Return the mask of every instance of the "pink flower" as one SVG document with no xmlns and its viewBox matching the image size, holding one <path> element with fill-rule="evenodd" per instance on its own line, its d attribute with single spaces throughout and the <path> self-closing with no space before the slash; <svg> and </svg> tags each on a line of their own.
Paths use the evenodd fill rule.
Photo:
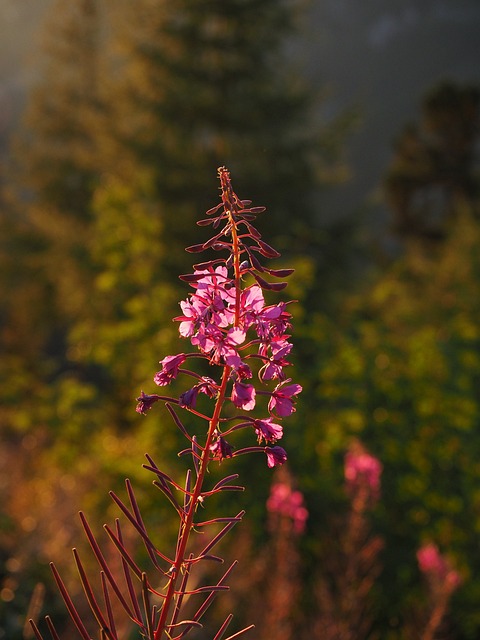
<svg viewBox="0 0 480 640">
<path fill-rule="evenodd" d="M 147 411 L 158 401 L 162 398 L 156 394 L 147 395 L 142 390 L 141 396 L 137 398 L 137 402 L 136 411 L 141 414 L 146 415 Z"/>
<path fill-rule="evenodd" d="M 177 376 L 179 367 L 185 362 L 186 358 L 185 354 L 181 353 L 173 356 L 167 356 L 159 363 L 162 364 L 162 370 L 156 373 L 154 377 L 155 383 L 160 386 L 164 386 L 170 383 Z"/>
<path fill-rule="evenodd" d="M 367 486 L 373 495 L 378 495 L 380 488 L 380 480 L 383 467 L 381 463 L 378 459 L 366 452 L 360 444 L 355 444 L 345 456 L 345 463 L 344 472 L 347 485 L 350 488 L 363 484 Z"/>
<path fill-rule="evenodd" d="M 203 377 L 201 382 L 183 393 L 179 397 L 179 406 L 186 408 L 195 408 L 198 393 L 204 393 L 210 398 L 215 397 L 218 387 L 215 382 L 215 381 L 207 377 Z"/>
<path fill-rule="evenodd" d="M 270 344 L 270 348 L 272 354 L 267 363 L 262 368 L 259 374 L 262 381 L 276 379 L 285 380 L 285 375 L 282 368 L 291 364 L 285 359 L 291 350 L 293 345 L 282 339 L 275 342 L 275 341 Z"/>
<path fill-rule="evenodd" d="M 256 321 L 256 327 L 259 337 L 266 343 L 270 342 L 273 338 L 284 335 L 290 325 L 291 314 L 285 311 L 286 303 L 282 302 L 277 305 L 265 307 L 259 315 Z"/>
<path fill-rule="evenodd" d="M 241 299 L 241 311 L 243 319 L 243 326 L 247 328 L 253 324 L 264 308 L 264 298 L 262 289 L 257 285 L 253 285 L 242 292 Z"/>
<path fill-rule="evenodd" d="M 283 434 L 283 429 L 281 425 L 273 422 L 273 418 L 270 417 L 265 419 L 255 419 L 253 423 L 258 439 L 259 444 L 263 438 L 267 442 L 273 443 L 277 440 L 282 438 Z"/>
<path fill-rule="evenodd" d="M 265 447 L 264 450 L 267 456 L 267 467 L 271 468 L 282 465 L 287 461 L 287 455 L 285 451 L 282 447 L 278 446 L 272 447 Z"/>
<path fill-rule="evenodd" d="M 179 329 L 180 336 L 189 337 L 193 336 L 200 318 L 205 308 L 205 304 L 192 296 L 191 300 L 181 301 L 180 306 L 183 312 L 183 316 L 179 316 L 173 319 L 180 322 Z"/>
<path fill-rule="evenodd" d="M 420 548 L 417 552 L 417 559 L 421 573 L 431 573 L 441 578 L 445 577 L 447 570 L 447 563 L 440 553 L 438 548 L 434 543 L 429 543 Z"/>
<path fill-rule="evenodd" d="M 214 460 L 222 461 L 223 459 L 232 457 L 233 449 L 229 444 L 222 436 L 218 436 L 215 442 L 210 446 L 210 450 L 211 456 Z"/>
<path fill-rule="evenodd" d="M 307 510 L 304 505 L 303 494 L 297 490 L 293 491 L 290 485 L 284 482 L 278 482 L 272 485 L 270 495 L 267 501 L 267 508 L 271 513 L 275 513 L 292 519 L 295 533 L 302 533 L 309 515 Z"/>
<path fill-rule="evenodd" d="M 287 379 L 276 386 L 272 393 L 268 406 L 270 412 L 273 412 L 282 417 L 291 415 L 295 411 L 294 404 L 292 397 L 298 394 L 302 391 L 302 387 L 298 384 L 294 384 L 283 386 L 291 380 Z"/>
<path fill-rule="evenodd" d="M 440 552 L 437 546 L 432 543 L 427 543 L 420 548 L 417 552 L 417 559 L 420 570 L 436 585 L 445 587 L 448 592 L 452 592 L 460 586 L 462 579 L 459 573 L 455 570 L 444 556 Z"/>
<path fill-rule="evenodd" d="M 256 399 L 256 392 L 254 386 L 249 384 L 244 384 L 238 381 L 234 381 L 232 392 L 231 399 L 236 407 L 249 411 L 255 407 Z"/>
</svg>

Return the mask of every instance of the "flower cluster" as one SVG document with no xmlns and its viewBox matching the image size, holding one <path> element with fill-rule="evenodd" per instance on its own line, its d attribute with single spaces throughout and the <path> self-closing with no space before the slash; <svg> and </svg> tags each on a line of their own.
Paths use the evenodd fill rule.
<svg viewBox="0 0 480 640">
<path fill-rule="evenodd" d="M 378 459 L 367 452 L 360 443 L 354 443 L 345 455 L 344 472 L 347 488 L 350 493 L 358 491 L 360 489 L 367 493 L 371 501 L 375 502 L 378 498 L 380 494 L 381 476 L 383 467 L 381 463 Z"/>
<path fill-rule="evenodd" d="M 447 587 L 453 591 L 461 584 L 461 578 L 459 573 L 452 567 L 450 563 L 440 552 L 437 546 L 432 543 L 427 543 L 420 548 L 417 552 L 417 559 L 420 571 L 430 579 L 438 583 Z"/>
<path fill-rule="evenodd" d="M 198 222 L 202 227 L 210 224 L 219 231 L 207 242 L 186 249 L 192 253 L 209 249 L 227 252 L 227 258 L 218 258 L 195 265 L 193 273 L 181 276 L 195 291 L 180 303 L 182 314 L 174 319 L 179 322 L 179 335 L 189 340 L 196 352 L 166 356 L 160 363 L 163 367 L 155 374 L 154 382 L 161 387 L 169 385 L 181 372 L 196 382 L 181 394 L 178 399 L 142 394 L 138 399 L 137 411 L 145 414 L 158 399 L 177 404 L 184 409 L 196 412 L 198 395 L 202 393 L 216 402 L 220 409 L 232 404 L 234 409 L 249 412 L 256 408 L 260 396 L 266 396 L 266 417 L 254 418 L 241 414 L 237 419 L 230 417 L 225 429 L 219 413 L 208 446 L 211 458 L 219 460 L 258 450 L 265 452 L 268 466 L 272 467 L 286 462 L 285 450 L 275 444 L 283 435 L 281 419 L 295 412 L 295 398 L 303 389 L 286 376 L 285 369 L 292 346 L 290 341 L 291 316 L 287 309 L 288 303 L 266 304 L 264 290 L 280 290 L 287 286 L 285 282 L 268 282 L 264 276 L 285 277 L 292 273 L 292 269 L 266 269 L 257 256 L 272 258 L 279 256 L 277 251 L 264 242 L 252 222 L 264 207 L 252 207 L 250 201 L 240 200 L 232 190 L 228 171 L 222 167 L 219 171 L 222 191 L 222 202 L 206 213 L 208 217 Z M 249 427 L 253 429 L 259 446 L 235 451 L 226 439 L 233 431 Z M 200 357 L 223 370 L 222 379 L 217 381 L 185 367 L 186 362 Z M 253 382 L 253 364 L 257 363 L 257 375 L 262 388 L 258 389 Z M 213 416 L 205 416 L 211 425 Z"/>
<path fill-rule="evenodd" d="M 277 482 L 272 484 L 269 497 L 266 504 L 267 510 L 271 513 L 277 514 L 291 519 L 293 525 L 293 529 L 295 533 L 299 534 L 303 533 L 309 515 L 304 503 L 303 494 L 298 490 L 292 490 L 291 486 L 285 482 Z"/>
</svg>

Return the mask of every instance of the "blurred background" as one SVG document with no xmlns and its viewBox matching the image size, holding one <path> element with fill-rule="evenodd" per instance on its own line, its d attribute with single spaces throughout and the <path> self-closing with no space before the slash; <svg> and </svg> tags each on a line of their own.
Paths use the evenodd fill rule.
<svg viewBox="0 0 480 640">
<path fill-rule="evenodd" d="M 175 456 L 182 443 L 166 411 L 135 414 L 135 396 L 154 391 L 153 376 L 160 360 L 180 347 L 173 318 L 189 290 L 177 277 L 192 267 L 184 248 L 205 238 L 195 221 L 218 202 L 217 166 L 229 167 L 237 194 L 269 209 L 259 224 L 265 239 L 283 253 L 279 265 L 296 268 L 287 293 L 294 300 L 294 377 L 305 389 L 284 431 L 289 470 L 278 477 L 259 464 L 229 461 L 229 471 L 239 473 L 248 490 L 235 500 L 248 516 L 226 542 L 225 556 L 241 553 L 243 566 L 215 616 L 230 606 L 241 624 L 255 620 L 259 637 L 349 639 L 451 638 L 466 640 L 480 637 L 480 310 L 479 203 L 480 5 L 477 0 L 203 0 L 2 0 L 0 10 L 0 638 L 29 639 L 26 614 L 39 619 L 51 612 L 59 629 L 74 637 L 47 566 L 54 560 L 73 593 L 82 600 L 69 549 L 84 541 L 77 514 L 81 508 L 98 528 L 119 515 L 107 491 L 124 492 L 124 478 L 131 478 L 146 518 L 169 546 L 176 527 L 142 466 L 146 450 L 161 468 L 181 479 L 185 467 Z M 305 528 L 296 526 L 291 512 L 266 506 L 273 481 L 301 493 L 309 515 Z M 436 576 L 416 555 L 427 544 L 442 554 Z M 367 481 L 372 459 L 381 471 L 375 491 Z M 258 598 L 265 598 L 276 616 L 259 618 Z M 354 453 L 360 460 L 352 484 L 347 462 Z M 209 628 L 195 638 L 213 637 Z M 435 611 L 442 624 L 431 627 Z"/>
</svg>

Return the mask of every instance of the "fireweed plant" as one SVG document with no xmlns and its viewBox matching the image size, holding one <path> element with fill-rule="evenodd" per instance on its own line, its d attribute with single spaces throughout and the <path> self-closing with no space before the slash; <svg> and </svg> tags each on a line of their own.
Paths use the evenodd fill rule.
<svg viewBox="0 0 480 640">
<path fill-rule="evenodd" d="M 186 379 L 186 389 L 178 398 L 141 392 L 136 410 L 144 415 L 158 402 L 164 403 L 174 421 L 189 445 L 178 456 L 189 456 L 191 461 L 183 487 L 160 469 L 149 455 L 144 467 L 155 476 L 154 484 L 172 505 L 179 519 L 176 547 L 171 555 L 161 552 L 148 534 L 130 482 L 126 481 L 129 506 L 111 491 L 111 497 L 141 538 L 152 564 L 148 574 L 137 563 L 125 545 L 119 518 L 113 527 L 103 525 L 121 560 L 123 575 L 121 580 L 110 567 L 84 515 L 79 514 L 89 542 L 100 568 L 100 598 L 96 595 L 77 551 L 73 553 L 88 604 L 98 625 L 101 640 L 119 640 L 119 625 L 114 624 L 119 606 L 138 629 L 141 637 L 151 640 L 179 640 L 201 624 L 201 619 L 218 592 L 229 589 L 225 583 L 236 562 L 226 570 L 216 584 L 190 587 L 192 574 L 198 565 L 207 561 L 224 562 L 211 551 L 244 515 L 243 510 L 235 516 L 204 519 L 204 508 L 210 497 L 225 491 L 240 491 L 244 488 L 236 485 L 237 474 L 227 475 L 215 483 L 208 483 L 207 471 L 212 462 L 259 452 L 266 456 L 267 467 L 273 468 L 286 462 L 288 454 L 276 444 L 283 434 L 281 420 L 295 412 L 295 398 L 303 390 L 284 373 L 292 346 L 289 341 L 290 315 L 287 301 L 267 306 L 263 291 L 281 291 L 287 284 L 270 278 L 286 278 L 293 269 L 269 269 L 262 264 L 262 259 L 277 258 L 280 254 L 263 240 L 253 224 L 265 207 L 251 207 L 251 201 L 239 199 L 232 188 L 229 172 L 223 167 L 218 170 L 222 202 L 206 212 L 206 218 L 196 222 L 201 226 L 211 225 L 215 234 L 205 243 L 188 247 L 187 252 L 196 253 L 209 249 L 227 256 L 195 264 L 193 273 L 179 277 L 193 288 L 193 293 L 180 303 L 182 314 L 174 319 L 179 322 L 179 336 L 189 340 L 195 351 L 165 356 L 153 381 L 160 387 L 166 387 L 176 378 Z M 52 563 L 53 574 L 70 615 L 82 639 L 90 640 L 90 635 L 56 568 Z M 257 445 L 237 449 L 232 442 L 239 430 L 252 431 Z M 202 428 L 195 435 L 182 423 L 182 411 L 195 416 Z M 208 377 L 186 367 L 198 358 L 210 364 Z M 198 538 L 192 533 L 215 528 L 206 545 L 198 552 Z M 198 608 L 188 619 L 184 618 L 185 604 L 193 596 L 199 596 Z M 223 639 L 232 618 L 230 613 L 213 639 Z M 205 412 L 196 407 L 199 394 L 204 394 L 211 409 Z M 48 616 L 45 623 L 53 640 L 60 638 Z M 30 621 L 37 640 L 44 640 L 35 623 Z M 254 418 L 257 403 L 264 406 L 264 414 Z M 229 636 L 230 640 L 244 634 L 250 626 Z"/>
</svg>

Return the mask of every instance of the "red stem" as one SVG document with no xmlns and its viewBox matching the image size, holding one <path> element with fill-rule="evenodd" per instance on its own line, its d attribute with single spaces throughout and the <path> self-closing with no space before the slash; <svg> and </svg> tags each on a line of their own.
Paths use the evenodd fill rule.
<svg viewBox="0 0 480 640">
<path fill-rule="evenodd" d="M 196 511 L 198 500 L 202 492 L 202 488 L 210 456 L 210 445 L 212 444 L 219 422 L 231 369 L 230 367 L 225 366 L 223 372 L 222 380 L 212 419 L 210 421 L 205 446 L 202 452 L 199 470 L 189 507 L 181 532 L 177 548 L 176 558 L 172 568 L 171 575 L 165 600 L 162 609 L 159 621 L 154 636 L 154 640 L 160 640 L 167 625 L 166 620 L 175 595 L 176 583 L 185 559 L 186 550 L 190 534 L 193 528 L 193 522 Z"/>
<path fill-rule="evenodd" d="M 184 520 L 179 536 L 175 561 L 173 565 L 166 595 L 162 608 L 159 621 L 154 634 L 154 640 L 160 640 L 167 626 L 167 618 L 175 597 L 177 581 L 184 563 L 190 534 L 193 528 L 197 504 L 201 494 L 210 456 L 210 447 L 213 442 L 221 418 L 221 414 L 231 371 L 231 367 L 224 365 L 221 383 L 212 417 L 210 421 L 206 441 L 202 452 L 195 486 L 188 504 L 188 511 Z M 233 264 L 234 268 L 236 296 L 235 300 L 235 327 L 239 326 L 240 320 L 241 281 L 240 270 L 240 243 L 234 213 L 236 209 L 235 198 L 230 185 L 228 172 L 220 170 L 222 189 L 222 198 L 225 212 L 228 216 L 231 225 Z"/>
</svg>

